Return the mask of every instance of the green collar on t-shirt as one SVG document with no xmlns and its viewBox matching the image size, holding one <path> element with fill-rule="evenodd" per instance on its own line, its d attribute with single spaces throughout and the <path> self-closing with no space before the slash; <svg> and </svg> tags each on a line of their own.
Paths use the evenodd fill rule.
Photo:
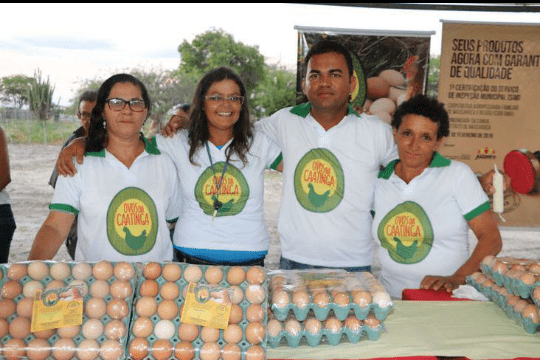
<svg viewBox="0 0 540 360">
<path fill-rule="evenodd" d="M 157 146 L 157 142 L 155 137 L 150 138 L 148 139 L 142 135 L 141 136 L 142 139 L 145 144 L 145 151 L 150 154 L 156 155 L 160 155 L 161 153 Z M 84 155 L 86 156 L 103 157 L 105 157 L 105 149 L 100 150 L 102 151 L 94 152 L 88 152 Z"/>
<path fill-rule="evenodd" d="M 310 102 L 306 102 L 298 105 L 291 108 L 290 112 L 298 116 L 305 118 L 309 115 L 311 108 L 311 104 Z M 351 115 L 352 114 L 358 116 L 358 115 L 354 110 L 351 105 L 352 104 L 348 104 L 348 111 L 347 115 Z"/>
<path fill-rule="evenodd" d="M 431 168 L 441 167 L 445 167 L 450 166 L 451 160 L 444 157 L 437 152 L 435 152 L 432 160 L 429 166 Z M 384 179 L 389 179 L 393 172 L 394 172 L 395 166 L 399 161 L 399 158 L 390 162 L 384 169 L 379 172 L 378 177 Z"/>
</svg>

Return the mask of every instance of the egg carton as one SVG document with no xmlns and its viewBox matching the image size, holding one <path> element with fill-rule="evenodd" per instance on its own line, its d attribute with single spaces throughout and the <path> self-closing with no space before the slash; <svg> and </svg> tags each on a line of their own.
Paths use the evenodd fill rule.
<svg viewBox="0 0 540 360">
<path fill-rule="evenodd" d="M 268 345 L 271 349 L 280 346 L 287 346 L 295 348 L 299 346 L 304 342 L 311 347 L 315 347 L 324 344 L 335 346 L 345 342 L 356 343 L 360 341 L 369 340 L 374 341 L 378 340 L 382 332 L 387 330 L 382 322 L 377 327 L 371 327 L 364 324 L 354 329 L 343 326 L 336 331 L 325 328 L 325 321 L 322 321 L 322 327 L 314 333 L 306 328 L 304 320 L 300 331 L 291 333 L 284 328 L 280 331 L 278 335 L 272 336 L 268 335 Z"/>
<path fill-rule="evenodd" d="M 306 319 L 309 314 L 313 314 L 318 320 L 322 321 L 332 315 L 342 321 L 353 312 L 359 320 L 364 320 L 371 312 L 380 320 L 384 320 L 393 307 L 393 303 L 389 295 L 384 288 L 375 278 L 372 274 L 367 272 L 349 273 L 343 270 L 315 269 L 309 270 L 279 270 L 269 272 L 271 287 L 271 309 L 276 318 L 282 321 L 292 312 L 297 320 L 302 321 Z M 365 295 L 361 303 L 354 301 L 354 295 L 356 291 L 362 291 Z M 327 294 L 328 303 L 318 303 L 316 294 L 322 294 Z M 295 301 L 295 296 L 301 292 L 305 293 L 302 298 L 304 302 L 300 307 Z M 305 301 L 306 296 L 310 301 Z M 339 301 L 335 300 L 340 297 Z"/>
<path fill-rule="evenodd" d="M 133 271 L 133 276 L 127 281 L 131 287 L 131 291 L 130 295 L 123 299 L 127 307 L 125 316 L 118 316 L 114 319 L 107 312 L 107 307 L 113 298 L 110 293 L 101 299 L 103 299 L 105 313 L 96 320 L 99 320 L 103 326 L 103 330 L 100 334 L 96 334 L 92 336 L 100 346 L 107 341 L 117 340 L 124 349 L 128 339 L 129 322 L 131 314 L 131 308 L 134 297 L 138 274 L 137 264 L 132 263 L 128 263 Z M 89 291 L 92 285 L 97 280 L 92 274 L 81 281 L 80 286 L 86 288 L 83 291 L 83 302 L 84 306 L 83 311 L 82 324 L 80 325 L 78 334 L 72 338 L 76 347 L 86 339 L 83 332 L 83 326 L 87 323 L 90 318 L 85 312 L 87 303 L 92 297 Z M 50 269 L 57 262 L 51 261 L 43 261 L 47 266 L 49 271 L 49 275 L 43 277 L 39 280 L 34 279 L 27 274 L 15 281 L 24 289 L 24 285 L 32 281 L 38 281 L 45 289 L 51 281 L 55 280 L 50 274 Z M 105 330 L 107 326 L 112 320 L 119 320 L 125 329 L 123 336 L 112 336 L 110 340 L 105 334 Z M 69 275 L 60 280 L 66 288 L 75 279 L 72 275 L 73 268 L 78 264 L 87 264 L 92 266 L 98 263 L 87 263 L 71 262 L 67 264 L 69 268 Z M 48 341 L 52 349 L 59 337 L 55 329 L 53 334 L 44 340 Z M 2 348 L 12 337 L 9 333 L 0 339 Z M 32 332 L 23 339 L 27 345 L 36 338 Z M 114 274 L 106 280 L 108 287 L 118 280 Z M 25 296 L 21 293 L 12 300 L 17 305 Z M 19 316 L 15 313 L 8 316 L 6 320 L 10 323 Z M 33 262 L 24 262 L 22 263 L 12 264 L 6 267 L 6 276 L 7 270 L 12 265 L 25 265 L 27 266 Z M 114 262 L 109 263 L 114 267 L 118 263 Z"/>
<path fill-rule="evenodd" d="M 241 333 L 241 338 L 236 344 L 236 351 L 240 351 L 244 359 L 247 353 L 262 351 L 265 358 L 267 338 L 266 332 L 268 297 L 266 274 L 261 285 L 252 285 L 245 278 L 237 285 L 231 285 L 227 280 L 227 276 L 233 266 L 217 266 L 222 270 L 223 276 L 222 280 L 215 284 L 209 284 L 205 277 L 206 271 L 212 266 L 208 265 L 195 265 L 184 263 L 159 263 L 160 273 L 157 278 L 147 279 L 144 274 L 144 267 L 150 263 L 143 264 L 142 275 L 139 279 L 137 286 L 135 304 L 129 333 L 128 352 L 135 351 L 140 352 L 132 354 L 132 359 L 144 353 L 135 347 L 131 350 L 132 343 L 137 342 L 145 343 L 143 347 L 148 350 L 143 357 L 147 359 L 154 359 L 153 352 L 160 351 L 158 358 L 166 358 L 168 352 L 162 353 L 164 343 L 168 351 L 172 349 L 169 359 L 174 359 L 174 348 L 180 344 L 189 347 L 196 358 L 200 358 L 201 352 L 218 351 L 229 351 L 229 345 L 224 337 L 225 330 L 219 328 L 219 338 L 207 344 L 201 336 L 204 326 L 190 325 L 198 330 L 196 338 L 190 337 L 185 334 L 181 334 L 181 308 L 185 302 L 185 290 L 189 283 L 185 276 L 187 267 L 192 269 L 199 268 L 202 275 L 195 284 L 199 286 L 207 286 L 215 289 L 229 291 L 234 286 L 241 290 L 242 296 L 241 301 L 237 298 L 232 302 L 240 308 L 242 315 L 235 326 Z M 133 328 L 140 316 L 137 312 L 137 303 L 142 297 L 141 286 L 147 280 L 154 280 L 158 285 L 158 293 L 154 298 L 156 302 L 156 309 L 164 299 L 161 293 L 163 285 L 172 282 L 178 286 L 179 296 L 174 301 L 179 309 L 173 319 L 163 319 L 158 315 L 157 311 L 149 317 L 153 327 L 150 334 L 143 338 L 134 336 Z M 263 319 L 260 323 L 265 332 L 264 337 L 259 343 L 249 343 L 247 333 L 251 328 L 245 312 L 252 303 L 246 298 L 246 292 L 250 286 L 260 286 L 264 291 L 264 298 L 260 304 L 263 312 Z M 161 271 L 169 264 L 177 265 L 181 271 L 181 277 L 174 281 L 168 281 Z M 165 325 L 169 330 L 167 334 L 156 334 L 155 329 L 157 324 L 163 320 L 170 321 L 173 326 Z M 250 267 L 241 267 L 247 273 Z M 170 332 L 174 327 L 174 335 Z M 162 336 L 161 340 L 157 335 Z M 156 268 L 156 263 L 152 263 Z M 158 346 L 154 347 L 157 342 Z"/>
</svg>

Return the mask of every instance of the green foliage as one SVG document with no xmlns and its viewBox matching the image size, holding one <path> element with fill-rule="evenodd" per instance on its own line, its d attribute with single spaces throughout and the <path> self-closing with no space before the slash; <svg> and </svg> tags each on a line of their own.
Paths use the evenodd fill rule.
<svg viewBox="0 0 540 360">
<path fill-rule="evenodd" d="M 1 126 L 6 133 L 6 137 L 10 143 L 17 144 L 53 144 L 62 145 L 71 134 L 74 131 L 81 125 L 78 121 L 70 122 L 37 121 L 33 120 L 5 120 L 1 122 Z"/>
<path fill-rule="evenodd" d="M 0 100 L 13 104 L 16 108 L 20 108 L 28 102 L 28 96 L 27 98 L 28 89 L 33 78 L 22 75 L 10 75 L 12 76 L 7 76 L 0 79 Z"/>
<path fill-rule="evenodd" d="M 248 93 L 252 93 L 259 83 L 264 77 L 264 57 L 259 51 L 258 46 L 248 46 L 240 42 L 236 42 L 232 36 L 220 29 L 219 30 L 213 29 L 196 36 L 191 44 L 185 40 L 178 48 L 181 58 L 180 70 L 186 73 L 194 74 L 200 78 L 209 70 L 222 66 L 227 66 L 240 75 L 246 87 Z"/>
<path fill-rule="evenodd" d="M 65 111 L 66 114 L 75 115 L 78 110 L 78 105 L 80 96 L 86 91 L 97 91 L 104 80 L 94 78 L 94 79 L 84 79 L 79 87 L 76 91 L 75 98 L 71 99 L 72 103 Z"/>
<path fill-rule="evenodd" d="M 48 76 L 46 80 L 42 78 L 41 72 L 39 69 L 35 71 L 34 76 L 31 80 L 27 92 L 29 108 L 36 116 L 39 120 L 45 121 L 51 115 L 53 108 L 53 102 L 54 86 L 51 87 Z"/>
<path fill-rule="evenodd" d="M 264 79 L 257 88 L 251 101 L 255 111 L 253 115 L 259 118 L 270 116 L 276 111 L 286 107 L 293 106 L 296 104 L 296 73 L 276 66 L 266 66 L 266 75 Z"/>
<path fill-rule="evenodd" d="M 439 56 L 430 58 L 429 66 L 428 79 L 427 94 L 428 96 L 437 97 L 438 95 L 438 90 L 440 71 L 440 54 Z"/>
</svg>

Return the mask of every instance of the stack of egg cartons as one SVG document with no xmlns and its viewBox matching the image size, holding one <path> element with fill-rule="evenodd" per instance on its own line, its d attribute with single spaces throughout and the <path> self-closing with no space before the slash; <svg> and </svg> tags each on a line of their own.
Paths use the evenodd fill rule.
<svg viewBox="0 0 540 360">
<path fill-rule="evenodd" d="M 384 321 L 393 304 L 389 295 L 381 284 L 368 272 L 349 273 L 343 270 L 278 270 L 269 272 L 270 280 L 270 303 L 272 314 L 269 318 L 267 328 L 269 348 L 286 344 L 291 347 L 298 347 L 303 339 L 311 346 L 322 344 L 336 345 L 344 341 L 355 343 L 363 339 L 377 340 L 384 329 Z"/>
<path fill-rule="evenodd" d="M 509 317 L 525 328 L 528 333 L 534 333 L 540 331 L 540 262 L 528 259 L 521 259 L 509 257 L 500 257 L 488 256 L 481 262 L 481 272 L 476 272 L 467 277 L 467 282 L 503 309 Z"/>
</svg>

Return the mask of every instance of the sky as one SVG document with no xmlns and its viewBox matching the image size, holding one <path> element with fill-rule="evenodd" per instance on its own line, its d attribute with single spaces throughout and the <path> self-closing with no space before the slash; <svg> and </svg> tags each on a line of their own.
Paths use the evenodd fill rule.
<svg viewBox="0 0 540 360">
<path fill-rule="evenodd" d="M 297 37 L 299 32 L 294 26 L 362 30 L 435 32 L 431 37 L 431 55 L 439 55 L 441 51 L 442 20 L 508 23 L 531 23 L 540 24 L 540 13 L 502 13 L 488 12 L 393 10 L 365 8 L 361 7 L 270 3 L 257 4 L 165 3 L 106 3 L 82 4 L 0 3 L 0 11 L 3 15 L 0 24 L 0 77 L 17 74 L 32 76 L 38 67 L 55 87 L 54 102 L 66 106 L 71 104 L 76 91 L 85 79 L 106 78 L 118 72 L 136 68 L 177 69 L 180 63 L 180 56 L 176 48 L 185 40 L 191 42 L 195 36 L 212 29 L 221 29 L 233 36 L 235 40 L 250 46 L 257 46 L 268 64 L 279 64 L 296 71 Z"/>
</svg>

